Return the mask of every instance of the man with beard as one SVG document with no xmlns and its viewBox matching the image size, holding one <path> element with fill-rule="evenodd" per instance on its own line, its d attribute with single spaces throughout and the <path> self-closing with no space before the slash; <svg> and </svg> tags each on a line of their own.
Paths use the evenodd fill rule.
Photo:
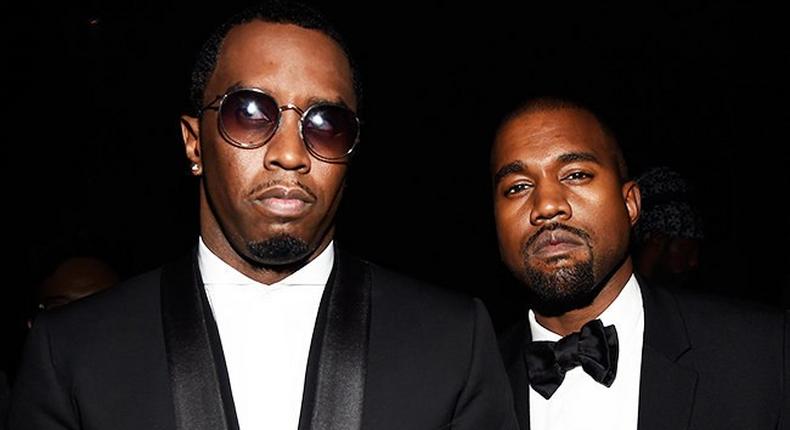
<svg viewBox="0 0 790 430">
<path fill-rule="evenodd" d="M 612 133 L 591 110 L 568 100 L 542 98 L 529 101 L 507 117 L 498 130 L 492 152 L 495 218 L 502 260 L 529 292 L 530 306 L 523 318 L 500 342 L 513 389 L 517 415 L 522 429 L 779 429 L 787 409 L 787 363 L 782 351 L 787 329 L 781 313 L 650 287 L 634 275 L 628 250 L 630 230 L 640 215 L 640 190 L 629 178 L 620 148 Z"/>
<path fill-rule="evenodd" d="M 192 173 L 200 178 L 200 237 L 196 251 L 183 260 L 141 276 L 106 292 L 43 315 L 33 327 L 14 394 L 10 422 L 12 429 L 170 429 L 193 430 L 246 429 L 516 429 L 511 394 L 487 312 L 479 301 L 431 287 L 351 256 L 334 245 L 334 217 L 341 198 L 346 170 L 359 136 L 357 113 L 359 90 L 353 64 L 340 37 L 319 14 L 302 4 L 273 2 L 246 11 L 220 28 L 209 40 L 200 55 L 193 76 L 194 114 L 182 117 L 183 138 Z"/>
</svg>

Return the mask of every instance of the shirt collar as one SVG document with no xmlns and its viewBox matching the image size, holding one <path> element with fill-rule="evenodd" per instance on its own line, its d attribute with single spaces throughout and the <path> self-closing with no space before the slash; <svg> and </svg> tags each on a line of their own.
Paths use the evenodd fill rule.
<svg viewBox="0 0 790 430">
<path fill-rule="evenodd" d="M 247 285 L 252 284 L 267 285 L 258 282 L 246 276 L 228 264 L 210 250 L 200 236 L 198 247 L 198 262 L 200 271 L 204 284 L 216 284 Z M 329 278 L 333 266 L 335 254 L 332 240 L 327 247 L 315 258 L 295 272 L 273 285 L 325 285 Z"/>
<path fill-rule="evenodd" d="M 624 287 L 615 299 L 598 317 L 602 322 L 604 326 L 615 325 L 618 332 L 618 336 L 621 336 L 630 330 L 634 330 L 642 313 L 642 301 L 640 287 L 634 275 L 632 274 Z M 530 309 L 528 313 L 529 324 L 532 335 L 532 340 L 537 341 L 558 341 L 562 337 L 539 324 L 536 320 L 534 312 Z"/>
</svg>

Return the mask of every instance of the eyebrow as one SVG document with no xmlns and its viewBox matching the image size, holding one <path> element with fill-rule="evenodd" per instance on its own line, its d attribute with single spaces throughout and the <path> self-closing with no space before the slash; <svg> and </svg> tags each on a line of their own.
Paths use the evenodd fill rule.
<svg viewBox="0 0 790 430">
<path fill-rule="evenodd" d="M 327 104 L 339 106 L 352 110 L 350 106 L 339 96 L 334 99 L 313 96 L 308 99 L 306 108 L 318 104 Z M 244 88 L 255 88 L 261 90 L 265 93 L 273 98 L 274 97 L 269 90 L 253 85 L 247 85 L 240 81 L 238 81 L 226 89 L 225 93 Z M 280 100 L 275 99 L 279 104 Z"/>
<path fill-rule="evenodd" d="M 226 93 L 229 92 L 237 90 L 242 88 L 249 87 L 246 85 L 242 85 L 244 84 L 240 81 L 238 81 L 236 82 L 225 90 Z"/>
<path fill-rule="evenodd" d="M 507 164 L 498 169 L 494 176 L 494 186 L 496 186 L 507 176 L 515 173 L 519 173 L 523 172 L 526 168 L 523 162 L 517 160 Z"/>
<path fill-rule="evenodd" d="M 340 106 L 352 110 L 348 104 L 342 99 L 339 95 L 336 99 L 329 99 L 321 97 L 309 97 L 307 105 L 312 106 L 316 104 L 327 104 L 331 105 Z"/>
<path fill-rule="evenodd" d="M 582 161 L 592 162 L 597 164 L 601 164 L 600 160 L 593 154 L 588 152 L 572 152 L 563 154 L 557 157 L 557 161 L 563 164 Z"/>
</svg>

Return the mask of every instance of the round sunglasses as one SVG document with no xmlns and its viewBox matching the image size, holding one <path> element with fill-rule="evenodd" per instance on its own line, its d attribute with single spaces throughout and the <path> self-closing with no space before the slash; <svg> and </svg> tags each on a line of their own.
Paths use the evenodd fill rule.
<svg viewBox="0 0 790 430">
<path fill-rule="evenodd" d="M 220 132 L 225 139 L 234 146 L 249 149 L 261 147 L 273 137 L 280 125 L 283 111 L 293 110 L 300 115 L 299 128 L 300 136 L 307 149 L 314 157 L 327 162 L 336 162 L 345 160 L 353 151 L 359 139 L 360 123 L 356 113 L 341 105 L 322 102 L 314 104 L 304 110 L 293 104 L 279 105 L 273 97 L 258 88 L 235 88 L 217 97 L 198 112 L 199 117 L 207 110 L 217 110 L 218 122 Z"/>
</svg>

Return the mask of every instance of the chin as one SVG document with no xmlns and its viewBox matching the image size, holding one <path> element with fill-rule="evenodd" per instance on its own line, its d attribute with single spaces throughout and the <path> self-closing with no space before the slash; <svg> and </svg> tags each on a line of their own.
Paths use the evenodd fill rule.
<svg viewBox="0 0 790 430">
<path fill-rule="evenodd" d="M 561 315 L 569 311 L 588 306 L 595 298 L 599 292 L 602 284 L 595 282 L 592 259 L 577 261 L 566 259 L 564 263 L 560 265 L 537 267 L 526 262 L 517 275 L 525 285 L 529 294 L 532 307 L 541 315 L 550 316 Z"/>
<path fill-rule="evenodd" d="M 250 241 L 246 243 L 245 252 L 249 259 L 261 265 L 268 266 L 283 266 L 296 264 L 301 262 L 309 256 L 312 248 L 308 242 L 301 238 L 291 234 L 285 233 L 280 233 L 269 238 L 256 241 Z"/>
</svg>

